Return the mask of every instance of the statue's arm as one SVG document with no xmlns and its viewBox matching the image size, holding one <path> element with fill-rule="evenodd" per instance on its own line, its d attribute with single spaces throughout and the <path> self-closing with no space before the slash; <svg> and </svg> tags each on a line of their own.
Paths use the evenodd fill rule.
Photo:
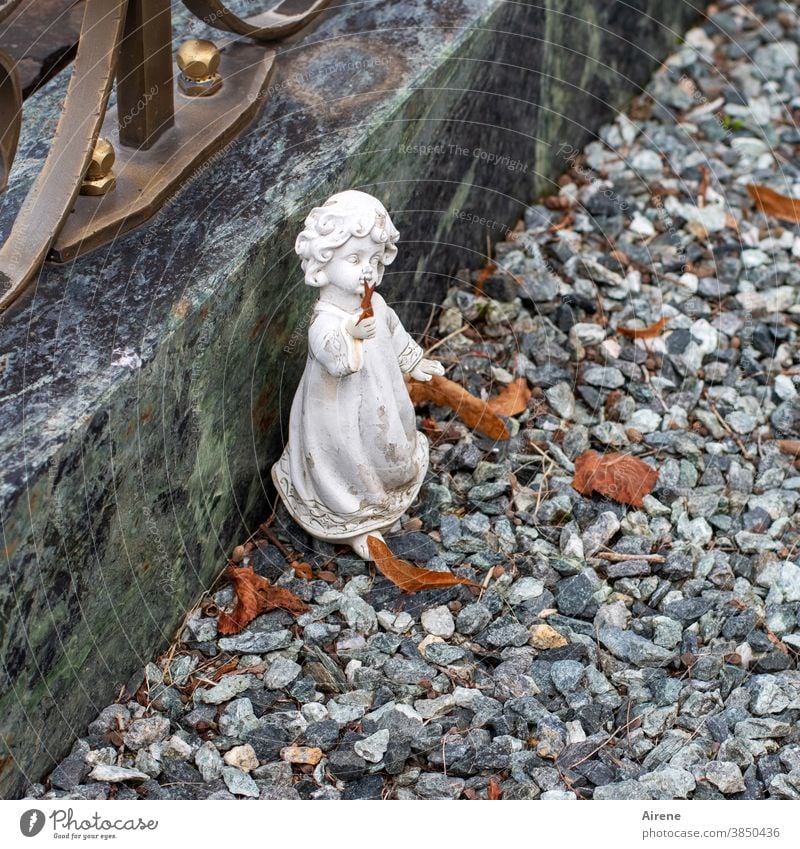
<svg viewBox="0 0 800 849">
<path fill-rule="evenodd" d="M 344 326 L 345 322 L 333 317 L 316 316 L 309 329 L 309 349 L 313 358 L 319 362 L 328 373 L 335 377 L 343 377 L 359 371 L 363 365 L 362 342 L 347 332 Z"/>
<path fill-rule="evenodd" d="M 423 357 L 423 350 L 413 339 L 403 326 L 394 310 L 386 305 L 387 324 L 391 333 L 392 343 L 401 371 L 409 374 L 419 363 Z"/>
</svg>

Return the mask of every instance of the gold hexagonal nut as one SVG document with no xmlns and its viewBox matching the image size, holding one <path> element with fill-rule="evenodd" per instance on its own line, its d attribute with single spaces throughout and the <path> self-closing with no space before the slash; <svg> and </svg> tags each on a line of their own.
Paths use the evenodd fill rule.
<svg viewBox="0 0 800 849">
<path fill-rule="evenodd" d="M 104 195 L 116 186 L 116 179 L 114 175 L 108 175 L 97 180 L 84 180 L 81 185 L 80 194 L 87 196 L 97 196 Z"/>
<path fill-rule="evenodd" d="M 189 39 L 182 44 L 176 54 L 176 62 L 181 73 L 178 78 L 179 88 L 185 94 L 191 96 L 207 96 L 218 91 L 222 84 L 222 79 L 218 72 L 220 61 L 220 53 L 214 42 L 204 39 Z"/>
<path fill-rule="evenodd" d="M 84 195 L 102 195 L 115 187 L 116 179 L 112 172 L 112 168 L 115 161 L 115 152 L 113 146 L 107 139 L 99 138 L 96 143 L 79 192 Z"/>
<path fill-rule="evenodd" d="M 111 143 L 106 138 L 99 138 L 96 142 L 88 168 L 87 167 L 86 177 L 91 180 L 95 180 L 104 176 L 110 172 L 113 166 L 115 159 L 115 152 Z"/>
</svg>

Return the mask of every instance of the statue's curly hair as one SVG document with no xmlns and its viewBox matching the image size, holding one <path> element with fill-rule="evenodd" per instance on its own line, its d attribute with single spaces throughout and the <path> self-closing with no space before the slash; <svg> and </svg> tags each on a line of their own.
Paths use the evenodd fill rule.
<svg viewBox="0 0 800 849">
<path fill-rule="evenodd" d="M 391 264 L 397 255 L 397 243 L 399 235 L 382 203 L 371 195 L 357 190 L 348 190 L 333 195 L 320 207 L 314 208 L 305 220 L 304 230 L 297 236 L 295 250 L 300 257 L 306 284 L 318 288 L 328 283 L 324 270 L 326 265 L 332 258 L 334 250 L 344 245 L 351 236 L 362 237 L 369 234 L 376 243 L 384 245 L 383 266 Z"/>
</svg>

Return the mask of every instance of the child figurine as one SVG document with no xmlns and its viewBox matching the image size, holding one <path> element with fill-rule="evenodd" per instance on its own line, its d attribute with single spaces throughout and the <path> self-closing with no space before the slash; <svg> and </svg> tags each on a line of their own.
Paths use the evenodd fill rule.
<svg viewBox="0 0 800 849">
<path fill-rule="evenodd" d="M 290 514 L 305 530 L 318 539 L 347 544 L 364 560 L 371 559 L 367 543 L 368 534 L 378 538 L 399 519 L 416 497 L 428 467 L 428 440 L 416 430 L 415 415 L 402 374 L 424 382 L 445 371 L 439 362 L 428 360 L 375 289 L 381 282 L 385 267 L 395 259 L 399 235 L 383 205 L 375 197 L 351 189 L 331 196 L 324 205 L 311 211 L 294 247 L 301 259 L 306 284 L 321 289 L 309 327 L 307 364 L 291 408 L 288 442 L 279 461 L 272 468 L 272 478 Z"/>
</svg>

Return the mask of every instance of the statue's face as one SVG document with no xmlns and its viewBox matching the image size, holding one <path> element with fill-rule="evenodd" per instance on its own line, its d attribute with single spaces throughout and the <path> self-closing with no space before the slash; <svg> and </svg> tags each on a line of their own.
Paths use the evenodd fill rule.
<svg viewBox="0 0 800 849">
<path fill-rule="evenodd" d="M 360 237 L 351 237 L 346 243 L 335 250 L 332 258 L 324 267 L 329 283 L 346 292 L 362 297 L 364 293 L 364 280 L 374 287 L 380 282 L 384 272 L 383 260 L 384 246 L 375 242 L 370 235 Z"/>
</svg>

